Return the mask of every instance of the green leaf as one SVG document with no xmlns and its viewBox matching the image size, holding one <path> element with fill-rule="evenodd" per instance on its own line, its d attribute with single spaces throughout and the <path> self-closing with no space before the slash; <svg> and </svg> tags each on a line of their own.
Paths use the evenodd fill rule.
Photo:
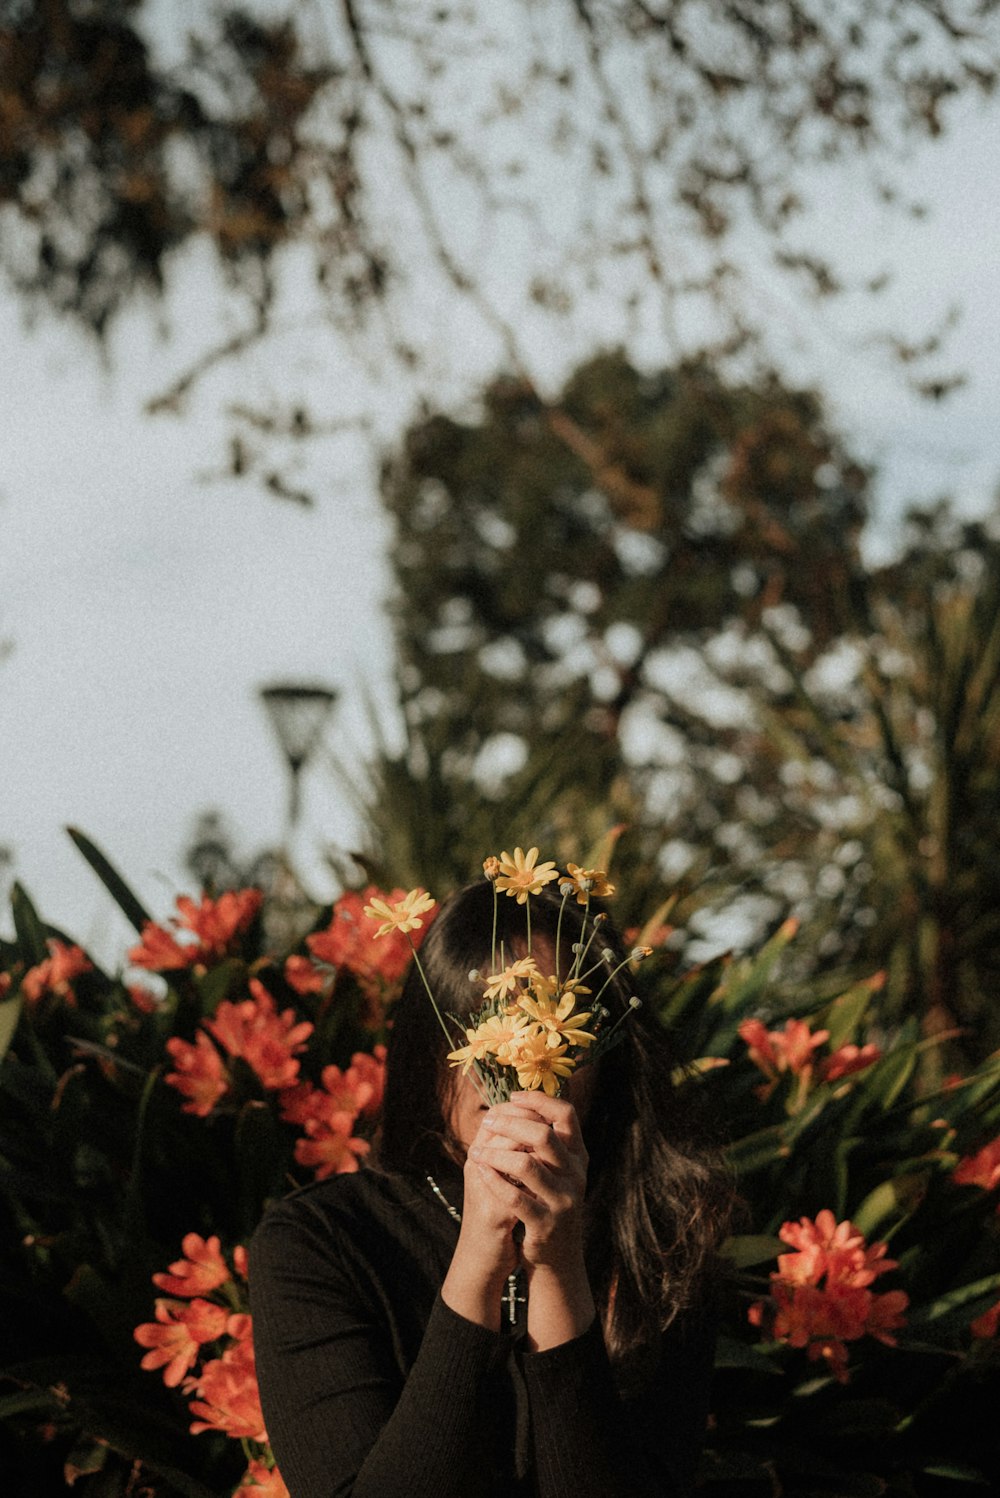
<svg viewBox="0 0 1000 1498">
<path fill-rule="evenodd" d="M 198 977 L 195 984 L 200 1002 L 201 1017 L 209 1017 L 213 1015 L 222 1001 L 244 997 L 248 976 L 247 964 L 239 958 L 229 958 L 220 962 Z"/>
<path fill-rule="evenodd" d="M 962 1318 L 975 1319 L 970 1313 L 975 1309 L 973 1303 L 980 1300 L 995 1300 L 1000 1293 L 1000 1272 L 957 1288 L 925 1305 L 912 1310 L 908 1315 L 908 1325 L 914 1326 L 940 1322 L 943 1318 L 955 1319 L 955 1312 L 962 1311 Z"/>
<path fill-rule="evenodd" d="M 716 1342 L 715 1361 L 715 1368 L 745 1368 L 780 1376 L 784 1370 L 759 1347 L 740 1341 L 735 1338 L 720 1334 Z"/>
<path fill-rule="evenodd" d="M 22 997 L 18 994 L 13 997 L 0 1002 L 0 1062 L 6 1054 L 15 1035 L 20 1016 L 22 1004 Z"/>
<path fill-rule="evenodd" d="M 853 986 L 831 1003 L 825 1018 L 825 1026 L 829 1031 L 828 1047 L 831 1053 L 852 1040 L 872 1001 L 874 992 L 871 979 Z"/>
<path fill-rule="evenodd" d="M 727 1158 L 731 1166 L 739 1173 L 748 1173 L 787 1156 L 790 1152 L 785 1136 L 786 1132 L 784 1125 L 779 1124 L 766 1127 L 733 1142 L 727 1149 Z"/>
<path fill-rule="evenodd" d="M 47 1389 L 30 1388 L 0 1397 L 0 1421 L 22 1414 L 37 1412 L 48 1412 L 58 1407 L 54 1395 Z"/>
<path fill-rule="evenodd" d="M 73 842 L 137 932 L 141 933 L 143 925 L 152 918 L 140 901 L 104 854 L 78 829 L 67 826 L 66 831 Z"/>
<path fill-rule="evenodd" d="M 925 1171 L 900 1175 L 882 1182 L 871 1191 L 852 1215 L 851 1219 L 858 1231 L 870 1239 L 877 1231 L 882 1238 L 900 1226 L 912 1213 L 924 1198 L 931 1172 Z"/>
<path fill-rule="evenodd" d="M 928 1475 L 945 1477 L 954 1480 L 986 1486 L 990 1486 L 990 1479 L 977 1469 L 967 1466 L 954 1463 L 938 1463 L 923 1467 L 923 1472 Z"/>
<path fill-rule="evenodd" d="M 768 1235 L 737 1235 L 726 1238 L 719 1251 L 720 1255 L 735 1267 L 740 1269 L 774 1259 L 778 1253 L 786 1251 L 787 1246 L 779 1238 Z"/>
<path fill-rule="evenodd" d="M 713 998 L 713 1002 L 720 1003 L 725 1011 L 730 1012 L 749 1006 L 765 986 L 782 954 L 793 938 L 797 929 L 797 922 L 786 920 L 755 956 L 732 964 Z"/>
<path fill-rule="evenodd" d="M 49 956 L 45 928 L 29 896 L 18 881 L 12 887 L 11 902 L 14 924 L 21 956 L 27 966 L 34 966 L 44 961 Z"/>
</svg>

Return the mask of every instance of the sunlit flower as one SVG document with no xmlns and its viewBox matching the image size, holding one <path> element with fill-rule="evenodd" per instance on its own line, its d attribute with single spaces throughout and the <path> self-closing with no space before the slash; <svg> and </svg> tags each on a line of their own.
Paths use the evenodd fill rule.
<svg viewBox="0 0 1000 1498">
<path fill-rule="evenodd" d="M 82 974 L 93 970 L 92 965 L 81 947 L 67 944 L 57 939 L 49 939 L 47 943 L 50 956 L 27 971 L 21 981 L 21 989 L 29 1003 L 37 1003 L 44 995 L 49 994 L 62 998 L 70 1005 L 75 1005 L 76 1000 L 72 985 L 76 978 Z"/>
<path fill-rule="evenodd" d="M 538 971 L 536 964 L 529 955 L 511 963 L 499 973 L 491 976 L 484 990 L 484 998 L 490 1001 L 507 998 L 518 986 L 521 981 L 531 979 Z"/>
<path fill-rule="evenodd" d="M 495 855 L 490 855 L 483 861 L 483 872 L 486 879 L 492 882 L 496 879 L 500 872 L 500 861 Z"/>
<path fill-rule="evenodd" d="M 164 1080 L 189 1100 L 182 1105 L 182 1110 L 200 1117 L 207 1117 L 218 1102 L 229 1090 L 231 1079 L 218 1050 L 202 1030 L 197 1030 L 193 1044 L 175 1036 L 167 1039 L 166 1048 L 174 1063 L 175 1070 L 167 1073 Z"/>
<path fill-rule="evenodd" d="M 516 1010 L 510 1013 L 491 1015 L 477 1025 L 466 1029 L 467 1044 L 449 1053 L 448 1060 L 453 1065 L 461 1065 L 463 1073 L 467 1073 L 474 1062 L 484 1060 L 491 1056 L 503 1063 L 508 1063 L 510 1047 L 525 1033 L 529 1026 L 529 1021 L 526 1015 Z"/>
<path fill-rule="evenodd" d="M 234 1439 L 266 1442 L 267 1436 L 259 1400 L 252 1340 L 248 1337 L 237 1341 L 218 1358 L 204 1364 L 199 1374 L 184 1381 L 184 1388 L 187 1393 L 196 1392 L 200 1397 L 190 1402 L 190 1412 L 198 1417 L 190 1426 L 191 1433 L 219 1429 Z"/>
<path fill-rule="evenodd" d="M 559 879 L 559 892 L 567 897 L 574 896 L 579 904 L 586 905 L 589 898 L 605 899 L 615 895 L 615 887 L 608 879 L 606 871 L 599 869 L 585 869 L 569 861 L 567 865 L 567 873 Z"/>
<path fill-rule="evenodd" d="M 538 847 L 531 847 L 526 855 L 520 847 L 516 847 L 512 858 L 505 850 L 500 856 L 500 871 L 495 880 L 496 890 L 516 898 L 518 903 L 525 904 L 529 895 L 538 895 L 544 886 L 559 876 L 556 865 L 550 861 L 537 865 Z"/>
<path fill-rule="evenodd" d="M 433 897 L 418 887 L 409 891 L 402 900 L 390 901 L 374 897 L 364 908 L 364 914 L 381 922 L 375 934 L 378 938 L 392 932 L 408 933 L 423 927 L 423 917 L 436 906 Z"/>
<path fill-rule="evenodd" d="M 551 1045 L 549 1035 L 539 1027 L 531 1026 L 508 1047 L 509 1064 L 515 1067 L 521 1089 L 528 1091 L 541 1090 L 552 1097 L 558 1094 L 563 1081 L 571 1075 L 576 1063 L 573 1057 L 567 1054 L 567 1046 L 562 1044 Z"/>
<path fill-rule="evenodd" d="M 288 1491 L 277 1466 L 268 1468 L 264 1462 L 252 1459 L 239 1485 L 233 1493 L 232 1498 L 289 1498 Z"/>
<path fill-rule="evenodd" d="M 226 1308 L 204 1299 L 196 1298 L 188 1302 L 158 1298 L 155 1303 L 155 1322 L 141 1324 L 134 1329 L 133 1336 L 140 1345 L 149 1349 L 141 1360 L 141 1367 L 149 1371 L 162 1367 L 164 1383 L 169 1387 L 176 1387 L 197 1359 L 202 1345 L 217 1339 L 225 1333 L 229 1316 Z"/>
<path fill-rule="evenodd" d="M 231 1279 L 229 1268 L 222 1254 L 220 1239 L 214 1235 L 206 1239 L 191 1231 L 182 1239 L 183 1258 L 171 1264 L 167 1272 L 152 1275 L 153 1283 L 169 1295 L 190 1298 L 206 1295 Z"/>
<path fill-rule="evenodd" d="M 314 1026 L 308 1021 L 299 1022 L 291 1007 L 278 1014 L 274 1000 L 258 979 L 250 979 L 251 998 L 239 1002 L 221 1001 L 212 1017 L 203 1022 L 205 1028 L 233 1057 L 242 1057 L 252 1069 L 266 1090 L 277 1090 L 290 1086 L 297 1080 L 299 1069 L 298 1055 L 304 1048 Z"/>
<path fill-rule="evenodd" d="M 574 1011 L 576 996 L 572 990 L 564 991 L 556 997 L 536 987 L 534 996 L 524 995 L 518 1001 L 519 1008 L 540 1025 L 546 1036 L 547 1044 L 551 1047 L 561 1044 L 588 1047 L 596 1037 L 585 1027 L 592 1017 L 592 1011 Z"/>
<path fill-rule="evenodd" d="M 952 1180 L 959 1185 L 974 1185 L 988 1191 L 1000 1185 L 1000 1135 L 974 1154 L 961 1159 L 952 1174 Z"/>
</svg>

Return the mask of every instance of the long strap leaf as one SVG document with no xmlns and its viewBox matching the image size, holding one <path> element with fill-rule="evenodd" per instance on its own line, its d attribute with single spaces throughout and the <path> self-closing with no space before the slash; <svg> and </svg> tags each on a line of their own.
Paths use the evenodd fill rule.
<svg viewBox="0 0 1000 1498">
<path fill-rule="evenodd" d="M 144 924 L 152 918 L 140 901 L 104 854 L 77 828 L 67 826 L 66 830 L 71 839 L 132 925 L 141 934 Z"/>
</svg>

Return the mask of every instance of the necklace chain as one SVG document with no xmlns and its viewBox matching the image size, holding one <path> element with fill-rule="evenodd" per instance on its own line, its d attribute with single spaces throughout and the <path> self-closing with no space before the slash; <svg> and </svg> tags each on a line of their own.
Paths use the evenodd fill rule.
<svg viewBox="0 0 1000 1498">
<path fill-rule="evenodd" d="M 508 1323 L 512 1326 L 517 1324 L 517 1304 L 526 1304 L 526 1297 L 517 1294 L 519 1271 L 515 1270 L 507 1277 L 507 1290 L 501 1301 L 507 1310 Z M 455 1222 L 462 1223 L 462 1214 L 447 1198 L 433 1177 L 428 1172 L 425 1177 L 432 1191 Z"/>
</svg>

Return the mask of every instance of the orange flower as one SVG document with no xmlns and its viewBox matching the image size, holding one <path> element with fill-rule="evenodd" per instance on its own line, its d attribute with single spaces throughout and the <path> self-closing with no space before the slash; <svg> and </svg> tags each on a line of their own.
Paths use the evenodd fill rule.
<svg viewBox="0 0 1000 1498">
<path fill-rule="evenodd" d="M 163 972 L 181 970 L 220 959 L 227 954 L 237 937 L 245 933 L 257 915 L 264 897 L 258 889 L 247 889 L 240 891 L 226 891 L 215 901 L 204 895 L 198 905 L 188 896 L 178 896 L 176 903 L 179 914 L 169 922 L 177 932 L 186 933 L 186 940 L 180 941 L 167 929 L 153 922 L 145 922 L 142 928 L 140 944 L 129 951 L 128 960 L 132 965 Z"/>
<path fill-rule="evenodd" d="M 171 1264 L 168 1272 L 153 1274 L 153 1283 L 170 1295 L 188 1298 L 209 1294 L 230 1279 L 230 1270 L 222 1255 L 219 1237 L 213 1235 L 206 1240 L 192 1231 L 182 1239 L 183 1258 Z"/>
<path fill-rule="evenodd" d="M 370 1146 L 367 1141 L 350 1135 L 350 1115 L 333 1115 L 329 1121 L 311 1117 L 305 1124 L 305 1136 L 296 1142 L 294 1154 L 297 1162 L 314 1170 L 316 1179 L 321 1180 L 335 1173 L 353 1173 L 359 1169 L 359 1158 L 368 1153 Z M 338 1120 L 346 1120 L 346 1128 L 334 1127 Z"/>
<path fill-rule="evenodd" d="M 378 1028 L 382 1022 L 382 1007 L 392 997 L 412 958 L 411 939 L 414 947 L 419 948 L 434 913 L 430 911 L 422 927 L 411 932 L 410 939 L 398 930 L 376 939 L 380 923 L 377 916 L 366 914 L 366 908 L 373 899 L 390 905 L 404 899 L 407 892 L 400 888 L 387 893 L 372 885 L 360 893 L 348 891 L 334 904 L 328 929 L 306 937 L 306 944 L 315 960 L 352 973 L 369 1002 L 363 1021 L 370 1029 Z"/>
<path fill-rule="evenodd" d="M 959 1185 L 974 1185 L 988 1191 L 1000 1185 L 1000 1135 L 984 1146 L 977 1153 L 962 1158 L 952 1174 L 952 1180 Z"/>
<path fill-rule="evenodd" d="M 211 1018 L 204 1021 L 204 1027 L 233 1057 L 242 1057 L 253 1070 L 265 1089 L 276 1090 L 288 1087 L 296 1081 L 299 1070 L 298 1053 L 302 1051 L 314 1027 L 309 1021 L 297 1022 L 295 1012 L 289 1008 L 278 1014 L 274 1000 L 258 979 L 252 979 L 249 986 L 253 998 L 238 1002 L 222 1001 Z"/>
<path fill-rule="evenodd" d="M 322 972 L 316 968 L 308 958 L 302 955 L 292 955 L 286 959 L 284 967 L 284 979 L 297 994 L 304 995 L 322 992 L 327 980 Z"/>
<path fill-rule="evenodd" d="M 330 1123 L 331 1127 L 343 1128 L 342 1124 L 331 1124 L 331 1119 L 347 1117 L 349 1129 L 361 1111 L 370 1104 L 375 1088 L 353 1065 L 343 1072 L 334 1064 L 322 1069 L 320 1088 L 314 1088 L 305 1082 L 281 1093 L 281 1116 L 284 1121 L 304 1126 L 311 1120 Z"/>
<path fill-rule="evenodd" d="M 365 1052 L 357 1052 L 352 1055 L 350 1071 L 357 1074 L 372 1089 L 368 1101 L 361 1108 L 362 1115 L 375 1117 L 381 1109 L 385 1085 L 387 1047 L 382 1043 L 374 1045 L 372 1054 Z"/>
<path fill-rule="evenodd" d="M 237 937 L 246 932 L 259 912 L 263 899 L 261 890 L 250 888 L 238 891 L 226 891 L 215 901 L 204 895 L 198 905 L 188 896 L 178 896 L 176 903 L 179 914 L 177 924 L 193 933 L 199 940 L 200 960 L 205 961 L 225 956 Z"/>
<path fill-rule="evenodd" d="M 782 1030 L 768 1031 L 760 1019 L 748 1019 L 739 1025 L 738 1032 L 748 1046 L 750 1058 L 769 1080 L 755 1092 L 764 1101 L 774 1090 L 781 1074 L 788 1072 L 801 1078 L 806 1087 L 812 1074 L 813 1051 L 829 1038 L 829 1030 L 811 1031 L 806 1021 L 790 1018 Z"/>
<path fill-rule="evenodd" d="M 251 1460 L 238 1488 L 234 1492 L 231 1498 L 289 1498 L 288 1491 L 276 1466 L 269 1468 L 263 1461 Z"/>
<path fill-rule="evenodd" d="M 249 1336 L 236 1342 L 219 1357 L 204 1364 L 199 1374 L 184 1381 L 185 1393 L 195 1392 L 201 1397 L 190 1402 L 191 1413 L 198 1417 L 189 1427 L 193 1434 L 208 1430 L 220 1430 L 234 1439 L 249 1440 L 265 1443 L 267 1438 L 257 1385 L 252 1340 Z"/>
<path fill-rule="evenodd" d="M 149 1371 L 164 1366 L 164 1383 L 169 1387 L 176 1387 L 197 1359 L 202 1344 L 215 1340 L 224 1334 L 229 1316 L 226 1308 L 197 1297 L 188 1303 L 175 1300 L 157 1299 L 155 1303 L 156 1322 L 141 1324 L 135 1328 L 133 1336 L 140 1345 L 150 1349 L 141 1359 L 141 1367 Z"/>
<path fill-rule="evenodd" d="M 44 995 L 49 994 L 63 998 L 69 1005 L 75 1005 L 76 1000 L 72 985 L 77 976 L 94 969 L 80 946 L 67 944 L 57 939 L 48 939 L 49 957 L 27 971 L 21 981 L 21 989 L 29 1003 L 37 1003 Z"/>
<path fill-rule="evenodd" d="M 878 1276 L 898 1266 L 888 1257 L 884 1241 L 867 1246 L 862 1236 L 849 1221 L 838 1223 L 833 1213 L 824 1208 L 814 1220 L 805 1217 L 782 1225 L 778 1235 L 796 1251 L 778 1257 L 778 1271 L 772 1274 L 769 1300 L 754 1303 L 747 1315 L 752 1325 L 769 1327 L 774 1338 L 806 1351 L 811 1360 L 823 1359 L 839 1382 L 847 1382 L 847 1342 L 868 1335 L 888 1345 L 895 1345 L 891 1331 L 904 1324 L 908 1296 L 902 1290 L 875 1295 L 869 1287 Z"/>
<path fill-rule="evenodd" d="M 970 1323 L 970 1330 L 973 1336 L 977 1338 L 986 1339 L 995 1337 L 1000 1326 L 1000 1300 L 995 1305 Z"/>
<path fill-rule="evenodd" d="M 856 1044 L 845 1044 L 820 1062 L 817 1073 L 818 1079 L 824 1082 L 830 1082 L 866 1068 L 881 1059 L 882 1053 L 879 1047 L 873 1043 L 869 1043 L 859 1048 Z"/>
<path fill-rule="evenodd" d="M 229 1089 L 231 1079 L 218 1051 L 206 1034 L 198 1030 L 193 1044 L 175 1036 L 167 1040 L 166 1049 L 174 1061 L 176 1070 L 166 1074 L 164 1080 L 188 1099 L 182 1106 L 182 1110 L 200 1117 L 208 1117 L 219 1100 Z"/>
</svg>

